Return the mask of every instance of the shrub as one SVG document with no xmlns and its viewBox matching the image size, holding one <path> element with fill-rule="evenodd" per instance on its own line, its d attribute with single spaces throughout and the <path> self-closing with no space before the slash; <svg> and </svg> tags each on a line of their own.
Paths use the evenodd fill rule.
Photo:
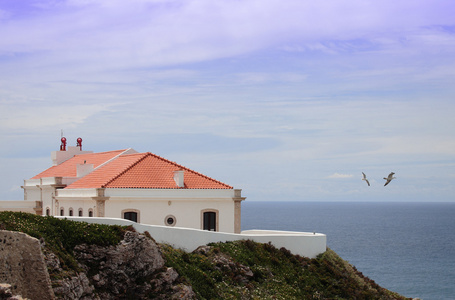
<svg viewBox="0 0 455 300">
<path fill-rule="evenodd" d="M 0 212 L 0 227 L 6 230 L 22 232 L 39 239 L 44 239 L 45 243 L 45 247 L 54 253 L 58 256 L 64 270 L 78 270 L 79 268 L 73 254 L 73 250 L 76 245 L 83 244 L 93 244 L 101 246 L 117 245 L 124 236 L 126 228 L 119 226 L 112 226 L 100 224 L 91 224 L 84 222 L 78 222 L 65 219 L 60 219 L 48 216 L 45 217 L 27 213 L 17 212 Z"/>
</svg>

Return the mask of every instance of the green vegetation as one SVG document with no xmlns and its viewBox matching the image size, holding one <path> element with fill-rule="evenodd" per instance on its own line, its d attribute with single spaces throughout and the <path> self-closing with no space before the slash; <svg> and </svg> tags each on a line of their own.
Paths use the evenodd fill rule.
<svg viewBox="0 0 455 300">
<path fill-rule="evenodd" d="M 223 243 L 216 243 L 190 253 L 175 249 L 167 245 L 161 245 L 162 252 L 166 260 L 166 266 L 175 268 L 180 275 L 180 282 L 190 284 L 199 299 L 407 299 L 399 295 L 382 288 L 373 281 L 364 276 L 330 249 L 315 259 L 300 257 L 283 248 L 279 249 L 270 244 L 260 244 L 248 240 Z M 75 246 L 81 244 L 93 244 L 101 246 L 116 245 L 121 241 L 126 231 L 135 228 L 94 224 L 14 212 L 0 212 L 0 229 L 23 232 L 44 241 L 46 251 L 51 251 L 58 257 L 64 272 L 60 274 L 49 274 L 55 279 L 80 270 L 73 252 Z"/>
<path fill-rule="evenodd" d="M 55 254 L 59 259 L 64 270 L 78 270 L 79 268 L 73 254 L 73 249 L 76 245 L 83 244 L 94 244 L 102 246 L 116 245 L 121 241 L 127 228 L 119 226 L 114 226 L 95 224 L 90 224 L 83 222 L 75 222 L 64 219 L 60 219 L 52 217 L 44 217 L 27 213 L 15 212 L 0 212 L 0 229 L 25 233 L 31 236 L 45 241 L 45 248 Z"/>
<path fill-rule="evenodd" d="M 260 244 L 248 240 L 232 242 L 212 244 L 208 251 L 188 253 L 167 246 L 163 247 L 163 252 L 167 260 L 167 264 L 175 268 L 183 278 L 189 282 L 199 299 L 406 299 L 406 298 L 382 288 L 373 281 L 365 277 L 353 267 L 339 257 L 336 253 L 329 249 L 315 260 L 294 255 L 284 248 L 278 249 L 270 244 Z M 252 272 L 247 276 L 246 268 Z"/>
</svg>

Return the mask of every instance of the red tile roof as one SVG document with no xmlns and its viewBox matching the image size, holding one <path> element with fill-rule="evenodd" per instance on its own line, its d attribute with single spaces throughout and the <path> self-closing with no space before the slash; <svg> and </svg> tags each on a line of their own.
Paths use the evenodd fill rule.
<svg viewBox="0 0 455 300">
<path fill-rule="evenodd" d="M 101 165 L 103 159 L 106 161 L 112 158 L 105 154 L 114 152 L 97 153 L 78 155 L 59 165 L 48 169 L 33 178 L 63 176 L 72 177 L 76 177 L 76 165 L 85 162 L 94 164 L 95 170 L 87 175 L 67 186 L 68 189 L 92 188 L 140 188 L 173 189 L 179 188 L 174 180 L 174 172 L 180 170 L 184 170 L 184 188 L 189 189 L 233 189 L 228 185 L 218 181 L 180 165 L 148 152 L 146 153 L 122 154 L 105 165 Z M 120 150 L 118 155 L 125 150 Z M 98 155 L 101 155 L 96 159 L 94 158 Z M 90 159 L 87 158 L 91 155 Z"/>
<path fill-rule="evenodd" d="M 94 168 L 96 168 L 107 161 L 121 154 L 127 150 L 118 150 L 114 151 L 96 153 L 92 153 L 76 155 L 58 165 L 53 166 L 46 170 L 31 178 L 32 179 L 37 179 L 47 177 L 77 177 L 77 172 L 76 165 L 85 163 L 94 165 Z"/>
</svg>

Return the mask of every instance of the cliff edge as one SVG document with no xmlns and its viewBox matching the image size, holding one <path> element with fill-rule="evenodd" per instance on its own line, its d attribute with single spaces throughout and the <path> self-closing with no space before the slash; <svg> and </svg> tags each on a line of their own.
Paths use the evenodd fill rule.
<svg viewBox="0 0 455 300">
<path fill-rule="evenodd" d="M 249 240 L 205 245 L 190 253 L 156 243 L 148 233 L 139 234 L 131 227 L 111 226 L 85 223 L 21 213 L 1 212 L 0 217 L 0 283 L 10 284 L 11 293 L 30 299 L 313 299 L 407 299 L 402 296 L 382 288 L 354 268 L 329 249 L 323 254 L 314 259 L 294 255 L 284 248 L 278 249 L 270 244 L 259 244 Z"/>
</svg>

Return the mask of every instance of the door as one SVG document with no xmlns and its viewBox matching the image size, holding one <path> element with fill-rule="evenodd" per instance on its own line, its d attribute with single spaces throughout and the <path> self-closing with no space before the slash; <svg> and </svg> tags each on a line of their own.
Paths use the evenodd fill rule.
<svg viewBox="0 0 455 300">
<path fill-rule="evenodd" d="M 203 229 L 206 230 L 213 231 L 217 231 L 216 224 L 216 213 L 214 212 L 204 212 L 203 215 Z"/>
</svg>

